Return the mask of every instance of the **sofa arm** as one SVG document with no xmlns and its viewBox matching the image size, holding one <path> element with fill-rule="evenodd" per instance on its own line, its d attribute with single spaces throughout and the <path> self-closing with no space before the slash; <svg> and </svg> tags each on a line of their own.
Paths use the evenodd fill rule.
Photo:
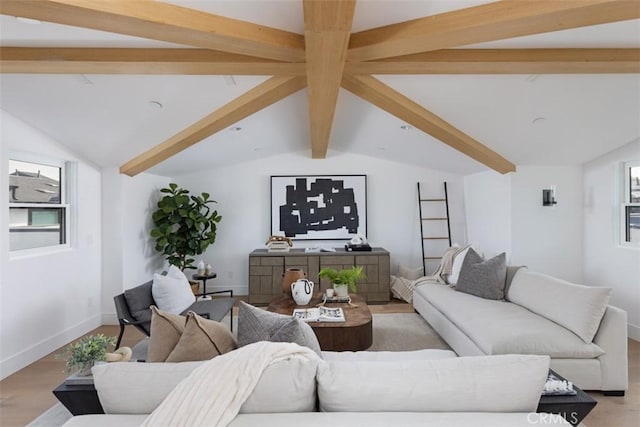
<svg viewBox="0 0 640 427">
<path fill-rule="evenodd" d="M 627 332 L 627 315 L 626 311 L 620 309 L 609 305 L 606 310 L 593 341 L 606 352 L 598 358 L 601 364 L 602 391 L 622 391 L 628 389 L 628 358 L 627 347 L 628 343 Z"/>
</svg>

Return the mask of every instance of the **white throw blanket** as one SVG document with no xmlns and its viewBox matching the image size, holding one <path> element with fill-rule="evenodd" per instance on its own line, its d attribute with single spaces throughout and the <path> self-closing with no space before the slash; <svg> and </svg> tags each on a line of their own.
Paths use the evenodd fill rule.
<svg viewBox="0 0 640 427">
<path fill-rule="evenodd" d="M 447 277 L 451 275 L 453 261 L 456 256 L 468 247 L 453 246 L 446 250 L 436 271 L 431 275 L 427 276 L 423 276 L 415 280 L 411 280 L 401 277 L 391 276 L 391 291 L 396 298 L 404 300 L 411 304 L 413 297 L 413 292 L 415 287 L 429 283 L 447 284 Z"/>
<path fill-rule="evenodd" d="M 252 393 L 264 370 L 270 365 L 288 358 L 299 357 L 318 361 L 318 355 L 308 348 L 291 343 L 275 343 L 262 341 L 242 347 L 236 350 L 214 358 L 195 369 L 190 375 L 177 385 L 159 406 L 147 417 L 142 426 L 226 426 L 236 417 L 242 405 Z"/>
<path fill-rule="evenodd" d="M 434 273 L 430 276 L 425 276 L 417 280 L 416 281 L 415 285 L 418 285 L 418 282 L 428 282 L 430 281 L 445 284 L 447 283 L 447 277 L 451 275 L 454 258 L 468 247 L 468 245 L 464 247 L 454 246 L 448 248 L 443 255 L 441 262 L 439 266 Z"/>
</svg>

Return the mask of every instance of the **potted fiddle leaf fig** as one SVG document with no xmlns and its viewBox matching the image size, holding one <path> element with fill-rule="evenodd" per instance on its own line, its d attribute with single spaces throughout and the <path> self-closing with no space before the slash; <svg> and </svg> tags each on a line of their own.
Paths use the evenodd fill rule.
<svg viewBox="0 0 640 427">
<path fill-rule="evenodd" d="M 209 194 L 204 192 L 197 196 L 191 195 L 188 190 L 179 187 L 174 183 L 170 183 L 168 188 L 163 188 L 159 191 L 165 195 L 156 203 L 158 208 L 152 215 L 154 227 L 151 231 L 151 235 L 155 240 L 155 249 L 166 257 L 169 264 L 174 265 L 182 270 L 194 268 L 195 256 L 204 253 L 209 246 L 215 242 L 218 224 L 222 217 L 209 206 L 217 202 L 211 199 Z"/>
<path fill-rule="evenodd" d="M 321 269 L 319 273 L 319 278 L 327 278 L 332 283 L 338 297 L 339 296 L 347 296 L 349 291 L 356 293 L 357 291 L 357 281 L 366 278 L 362 267 L 357 267 L 355 266 L 348 269 L 343 269 L 339 270 L 328 267 Z"/>
</svg>

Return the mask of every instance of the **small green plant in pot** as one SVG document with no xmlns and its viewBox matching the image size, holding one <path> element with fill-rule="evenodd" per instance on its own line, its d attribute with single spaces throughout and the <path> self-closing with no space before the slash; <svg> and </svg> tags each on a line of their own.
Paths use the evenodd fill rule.
<svg viewBox="0 0 640 427">
<path fill-rule="evenodd" d="M 179 187 L 174 183 L 170 183 L 168 188 L 164 188 L 160 190 L 164 195 L 157 203 L 158 208 L 152 215 L 154 227 L 151 231 L 151 235 L 155 240 L 156 244 L 155 249 L 166 257 L 169 264 L 174 265 L 182 270 L 189 269 L 194 269 L 195 256 L 204 253 L 209 246 L 215 242 L 217 229 L 217 225 L 222 218 L 216 210 L 212 210 L 209 206 L 217 201 L 209 199 L 210 195 L 204 192 L 197 196 L 190 195 L 188 190 Z"/>
<path fill-rule="evenodd" d="M 319 279 L 326 278 L 332 283 L 338 297 L 339 296 L 347 296 L 349 291 L 356 293 L 357 291 L 357 281 L 366 278 L 362 267 L 357 267 L 355 266 L 348 269 L 343 269 L 339 270 L 328 267 L 321 269 L 319 273 Z"/>
<path fill-rule="evenodd" d="M 84 337 L 75 343 L 68 346 L 63 350 L 62 357 L 67 356 L 66 369 L 68 373 L 77 368 L 79 375 L 91 375 L 91 367 L 98 361 L 106 361 L 108 345 L 115 346 L 116 341 L 116 337 L 108 337 L 103 334 L 97 334 Z"/>
</svg>

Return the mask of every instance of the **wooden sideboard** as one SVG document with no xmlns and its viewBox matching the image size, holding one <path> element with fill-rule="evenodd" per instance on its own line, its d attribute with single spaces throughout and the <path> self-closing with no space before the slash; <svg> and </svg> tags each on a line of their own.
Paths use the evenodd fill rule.
<svg viewBox="0 0 640 427">
<path fill-rule="evenodd" d="M 381 303 L 390 301 L 390 256 L 388 251 L 378 247 L 369 252 L 348 252 L 341 248 L 336 248 L 336 252 L 307 252 L 303 249 L 294 248 L 287 252 L 269 252 L 265 249 L 257 249 L 249 254 L 249 304 L 267 304 L 273 299 L 282 295 L 282 278 L 285 270 L 289 268 L 300 268 L 307 273 L 307 278 L 315 283 L 314 293 L 322 292 L 331 286 L 328 280 L 318 281 L 318 272 L 325 267 L 330 267 L 340 269 L 355 266 L 363 267 L 366 277 L 358 282 L 357 286 L 359 295 L 365 299 L 367 303 Z"/>
</svg>

